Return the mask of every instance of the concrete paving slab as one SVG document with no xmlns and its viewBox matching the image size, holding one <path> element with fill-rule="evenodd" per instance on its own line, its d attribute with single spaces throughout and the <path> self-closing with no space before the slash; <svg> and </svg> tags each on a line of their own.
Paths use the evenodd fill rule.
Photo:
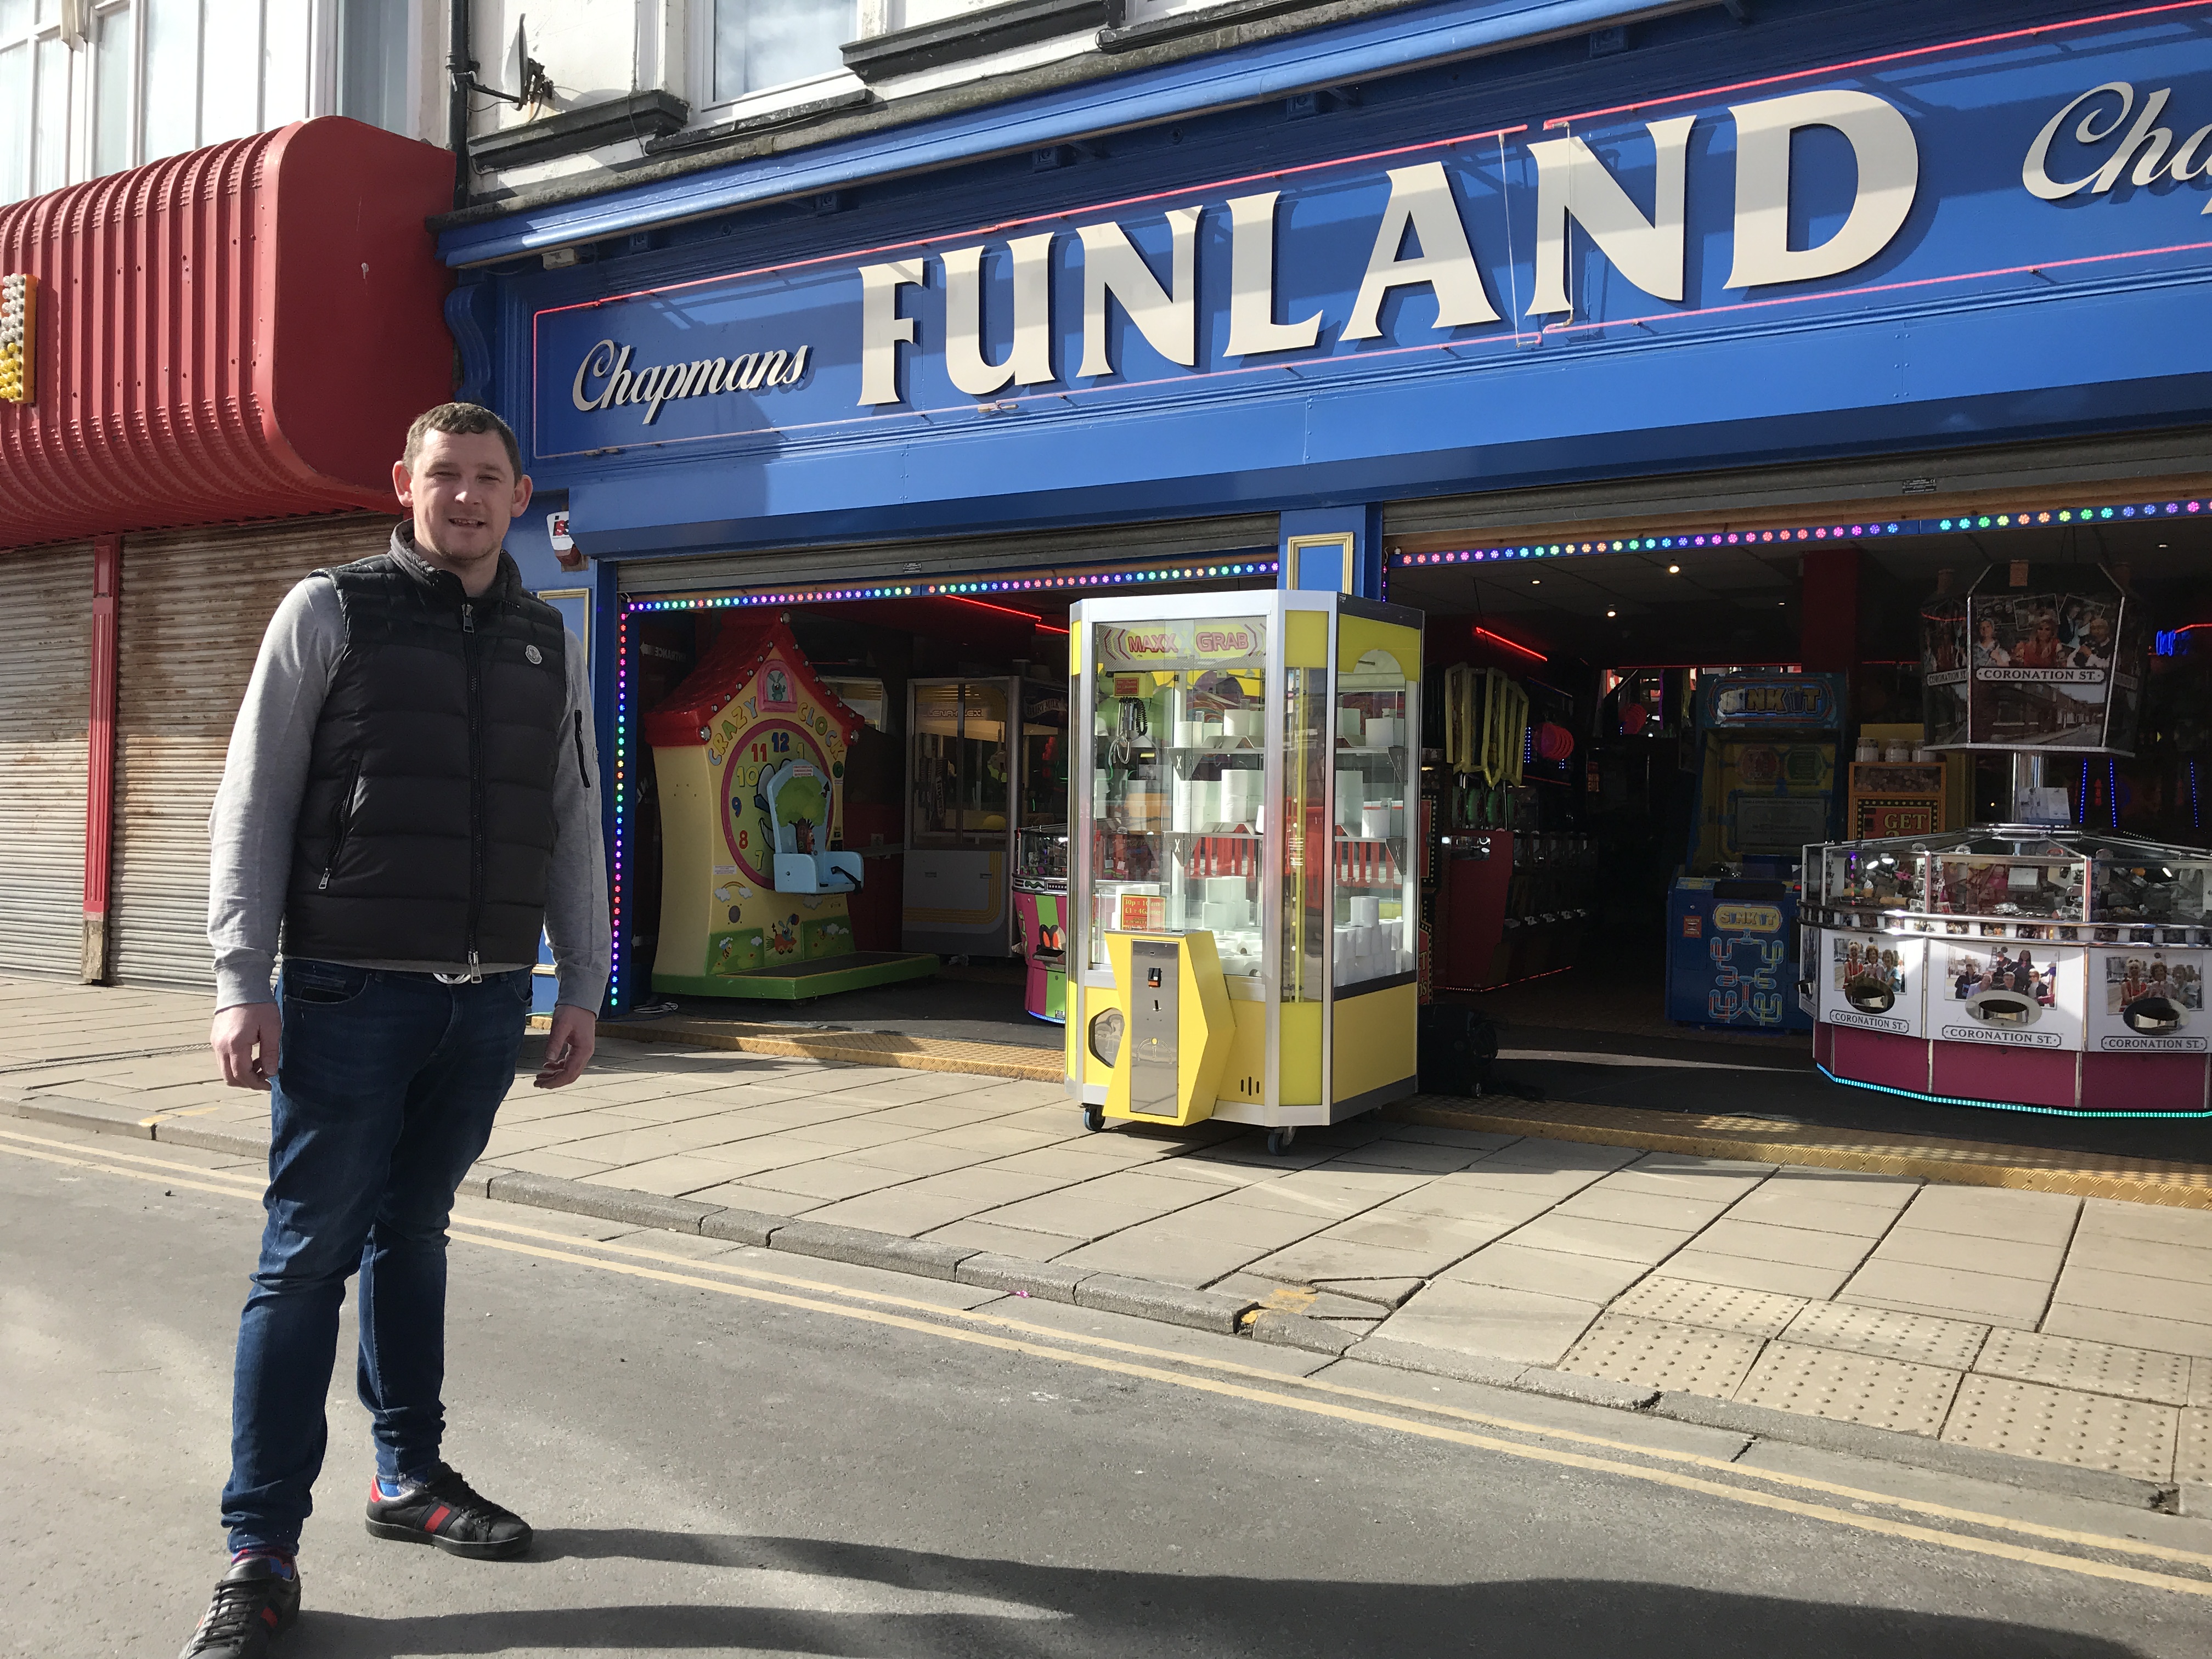
<svg viewBox="0 0 2212 1659">
<path fill-rule="evenodd" d="M 1370 1169 L 1424 1174 L 1443 1174 L 1462 1170 L 1488 1153 L 1486 1149 L 1419 1144 L 1394 1139 L 1379 1139 L 1368 1145 L 1344 1153 L 1327 1166 L 1331 1168 Z"/>
<path fill-rule="evenodd" d="M 923 1139 L 908 1139 L 875 1146 L 852 1149 L 841 1156 L 839 1161 L 847 1164 L 867 1166 L 908 1179 L 942 1174 L 969 1166 L 974 1161 L 972 1154 Z"/>
<path fill-rule="evenodd" d="M 848 1199 L 833 1201 L 806 1212 L 807 1220 L 915 1237 L 931 1234 L 972 1212 L 972 1202 L 965 1199 L 918 1191 L 915 1182 Z"/>
<path fill-rule="evenodd" d="M 1810 1299 L 1825 1299 L 1834 1296 L 1849 1277 L 1848 1271 L 1728 1255 L 1700 1249 L 1696 1241 L 1666 1261 L 1668 1276 Z"/>
<path fill-rule="evenodd" d="M 1498 1151 L 1515 1143 L 1520 1137 L 1483 1131 L 1436 1126 L 1392 1122 L 1387 1126 L 1386 1139 L 1408 1142 L 1474 1148 L 1485 1151 Z"/>
<path fill-rule="evenodd" d="M 616 1166 L 580 1178 L 606 1185 L 667 1196 L 684 1195 L 737 1179 L 744 1171 L 692 1153 Z M 509 1168 L 528 1168 L 530 1164 L 510 1156 L 495 1159 Z M 550 1174 L 559 1170 L 537 1170 Z"/>
<path fill-rule="evenodd" d="M 1655 1267 L 1682 1247 L 1692 1235 L 1688 1232 L 1602 1219 L 1586 1215 L 1571 1213 L 1563 1207 L 1522 1225 L 1511 1234 L 1512 1242 L 1539 1249 L 1593 1255 Z"/>
<path fill-rule="evenodd" d="M 947 1243 L 969 1246 L 998 1255 L 1036 1261 L 1048 1261 L 1085 1243 L 1074 1236 L 1016 1229 L 971 1219 L 960 1219 L 927 1231 L 923 1237 Z"/>
<path fill-rule="evenodd" d="M 1814 1303 L 1794 1317 L 1783 1334 L 1794 1343 L 1907 1360 L 1954 1370 L 1968 1369 L 1982 1352 L 1992 1328 L 1982 1324 L 1843 1303 Z"/>
<path fill-rule="evenodd" d="M 2192 1378 L 2188 1403 L 2192 1407 L 2212 1407 L 2212 1360 L 2200 1356 L 2192 1360 Z"/>
<path fill-rule="evenodd" d="M 1428 1278 L 1423 1266 L 1431 1257 L 1427 1255 L 1346 1240 L 1320 1233 L 1246 1265 L 1251 1272 L 1282 1282 L 1309 1285 L 1349 1279 Z"/>
<path fill-rule="evenodd" d="M 2051 1296 L 2048 1281 L 1876 1258 L 1863 1265 L 1837 1297 L 1838 1300 L 1925 1313 L 1975 1322 L 2031 1329 L 2036 1328 Z"/>
<path fill-rule="evenodd" d="M 1634 1149 L 1540 1137 L 1524 1137 L 1488 1156 L 1483 1162 L 1498 1168 L 1560 1172 L 1587 1170 L 1605 1174 L 1632 1162 L 1644 1155 Z"/>
<path fill-rule="evenodd" d="M 1778 1176 L 1739 1200 L 1727 1212 L 1729 1219 L 1764 1223 L 1808 1231 L 1876 1240 L 1891 1229 L 1913 1188 L 1905 1188 L 1895 1205 L 1856 1202 L 1811 1194 L 1802 1184 L 1785 1184 Z"/>
<path fill-rule="evenodd" d="M 1713 1223 L 1729 1208 L 1725 1197 L 1699 1198 L 1672 1194 L 1656 1194 L 1612 1184 L 1621 1177 L 1611 1175 L 1567 1199 L 1558 1206 L 1558 1214 L 1625 1224 L 1685 1236 Z"/>
<path fill-rule="evenodd" d="M 2057 1194 L 1978 1187 L 1931 1185 L 1923 1188 L 1904 1211 L 1899 1224 L 1908 1228 L 1957 1233 L 1989 1240 L 2011 1240 L 2024 1243 L 2063 1246 L 2072 1235 L 2082 1200 Z"/>
<path fill-rule="evenodd" d="M 600 1174 L 617 1166 L 608 1163 L 551 1152 L 538 1152 L 502 1158 L 501 1162 L 511 1169 L 532 1173 L 581 1180 Z"/>
<path fill-rule="evenodd" d="M 2039 1326 L 2045 1333 L 2126 1346 L 2147 1347 L 2193 1355 L 2201 1362 L 2212 1360 L 2212 1324 L 2081 1306 L 2056 1298 Z"/>
<path fill-rule="evenodd" d="M 1644 1264 L 1615 1259 L 1528 1248 L 1516 1240 L 1486 1246 L 1446 1271 L 1439 1282 L 1470 1282 L 1602 1304 L 1611 1302 L 1648 1272 Z"/>
<path fill-rule="evenodd" d="M 1523 1364 L 1556 1365 L 1602 1310 L 1599 1303 L 1468 1282 L 1440 1280 L 1425 1287 L 1389 1317 L 1377 1336 Z"/>
<path fill-rule="evenodd" d="M 2077 1235 L 2065 1255 L 2068 1263 L 2087 1268 L 2100 1268 L 2148 1277 L 2175 1279 L 2195 1284 L 2212 1284 L 2212 1248 L 2101 1234 L 2084 1237 Z"/>
<path fill-rule="evenodd" d="M 751 1178 L 751 1183 L 771 1191 L 790 1192 L 830 1202 L 901 1185 L 911 1177 L 897 1171 L 839 1158 L 829 1158 L 758 1173 Z"/>
<path fill-rule="evenodd" d="M 1267 1253 L 1263 1248 L 1149 1229 L 1132 1229 L 1074 1249 L 1054 1259 L 1059 1266 L 1094 1272 L 1127 1274 L 1190 1288 L 1210 1288 L 1224 1294 L 1237 1293 L 1237 1286 L 1225 1287 L 1215 1281 L 1231 1279 L 1248 1262 Z"/>
<path fill-rule="evenodd" d="M 2190 1357 L 2042 1334 L 2000 1329 L 1995 1332 L 1971 1368 L 1978 1372 L 2051 1386 L 2180 1407 L 2189 1403 L 2191 1364 Z"/>
<path fill-rule="evenodd" d="M 1681 1175 L 1704 1178 L 1738 1178 L 1757 1182 L 1772 1175 L 1779 1166 L 1768 1163 L 1670 1152 L 1652 1152 L 1641 1154 L 1634 1161 L 1633 1167 L 1644 1174 Z"/>
<path fill-rule="evenodd" d="M 1700 1251 L 1810 1267 L 1850 1271 L 1866 1257 L 1875 1241 L 1863 1236 L 1808 1231 L 1758 1221 L 1734 1219 L 1732 1213 L 1698 1234 L 1692 1248 Z"/>
<path fill-rule="evenodd" d="M 1743 1403 L 1936 1438 L 1951 1406 L 1961 1372 L 1875 1356 L 1843 1352 L 1778 1340 L 1769 1343 L 1735 1397 Z"/>
<path fill-rule="evenodd" d="M 2052 1388 L 2033 1382 L 1976 1374 L 1965 1376 L 1941 1436 L 1945 1442 L 2074 1465 L 2161 1483 L 2172 1478 L 2179 1413 L 2176 1407 Z"/>
<path fill-rule="evenodd" d="M 1097 1200 L 1087 1197 L 1085 1186 L 1073 1186 L 1009 1205 L 974 1211 L 975 1218 L 1004 1225 L 1073 1233 L 1087 1241 L 1099 1239 L 1172 1212 L 1170 1206 L 1135 1200 Z"/>
<path fill-rule="evenodd" d="M 1413 1278 L 1365 1279 L 1319 1279 L 1315 1287 L 1325 1292 L 1338 1294 L 1349 1300 L 1386 1310 L 1397 1308 L 1425 1285 L 1425 1280 Z"/>
<path fill-rule="evenodd" d="M 1236 1271 L 1207 1286 L 1218 1293 L 1249 1297 L 1265 1308 L 1321 1319 L 1347 1320 L 1378 1323 L 1386 1310 L 1371 1304 L 1310 1286 L 1290 1285 L 1253 1274 Z"/>
<path fill-rule="evenodd" d="M 2084 1200 L 2076 1237 L 2135 1238 L 2199 1249 L 2212 1249 L 2212 1211 L 2091 1198 Z"/>
<path fill-rule="evenodd" d="M 1486 1159 L 1447 1177 L 1458 1190 L 1471 1188 L 1488 1188 L 1549 1208 L 1593 1184 L 1608 1172 L 1606 1169 L 1579 1166 L 1558 1169 L 1514 1164 L 1498 1164 Z"/>
<path fill-rule="evenodd" d="M 1872 1259 L 1942 1268 L 1956 1268 L 2046 1282 L 2055 1280 L 2067 1255 L 2063 1247 L 1923 1229 L 1916 1225 L 1909 1211 L 1875 1247 Z"/>
<path fill-rule="evenodd" d="M 1261 1253 L 1279 1249 L 1330 1226 L 1327 1218 L 1233 1204 L 1222 1199 L 1210 1198 L 1175 1212 L 1155 1224 L 1169 1226 L 1187 1236 L 1231 1244 L 1256 1246 Z"/>
<path fill-rule="evenodd" d="M 758 1188 L 744 1182 L 726 1182 L 708 1188 L 696 1189 L 684 1194 L 696 1202 L 725 1206 L 732 1209 L 790 1218 L 806 1215 L 823 1206 L 823 1200 Z"/>
<path fill-rule="evenodd" d="M 1724 1399 L 1732 1398 L 1764 1346 L 1764 1339 L 1609 1312 L 1601 1316 L 1560 1363 L 1561 1369 L 1667 1390 L 1680 1390 Z"/>
<path fill-rule="evenodd" d="M 1413 1274 L 1427 1278 L 1514 1229 L 1510 1222 L 1483 1218 L 1463 1218 L 1371 1211 L 1332 1226 L 1324 1236 L 1330 1239 L 1378 1246 L 1418 1256 L 1430 1265 L 1412 1270 Z"/>
<path fill-rule="evenodd" d="M 2189 1322 L 2212 1324 L 2212 1280 L 2193 1285 L 2169 1279 L 2081 1267 L 2069 1262 L 2058 1281 L 2057 1294 L 2074 1304 L 2109 1309 L 2116 1311 L 2164 1316 Z"/>
<path fill-rule="evenodd" d="M 1392 1198 L 1375 1208 L 1376 1214 L 1432 1215 L 1456 1218 L 1490 1219 L 1515 1224 L 1528 1222 L 1554 1209 L 1554 1200 L 1540 1193 L 1516 1193 L 1501 1188 L 1469 1182 L 1462 1174 L 1448 1175 Z"/>
</svg>

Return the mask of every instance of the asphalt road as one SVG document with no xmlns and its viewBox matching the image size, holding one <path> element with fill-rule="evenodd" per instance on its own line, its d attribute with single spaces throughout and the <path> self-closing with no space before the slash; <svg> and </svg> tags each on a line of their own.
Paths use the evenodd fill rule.
<svg viewBox="0 0 2212 1659">
<path fill-rule="evenodd" d="M 1687 1458 L 1733 1443 L 1716 1433 L 1361 1367 L 1297 1382 L 1310 1358 L 1026 1300 L 980 1304 L 957 1287 L 748 1250 L 705 1261 L 703 1247 L 512 1207 L 466 1205 L 453 1256 L 448 1457 L 539 1528 L 532 1559 L 483 1565 L 367 1538 L 357 1517 L 369 1470 L 365 1426 L 342 1363 L 330 1461 L 301 1556 L 307 1613 L 276 1652 L 305 1659 L 684 1653 L 926 1656 L 1212 1655 L 1362 1659 L 1437 1654 L 1599 1659 L 2197 1656 L 2212 1650 L 2212 1522 L 2124 1511 L 1790 1449 L 1707 1466 Z M 259 1218 L 249 1181 L 215 1157 L 0 1121 L 0 1531 L 10 1565 L 0 1650 L 41 1656 L 175 1653 L 222 1565 L 215 1500 L 225 1468 L 230 1340 Z"/>
</svg>

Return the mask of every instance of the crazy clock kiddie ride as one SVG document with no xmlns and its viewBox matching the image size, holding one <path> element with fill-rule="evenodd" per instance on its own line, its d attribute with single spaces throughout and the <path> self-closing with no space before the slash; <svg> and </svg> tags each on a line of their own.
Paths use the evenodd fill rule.
<svg viewBox="0 0 2212 1659">
<path fill-rule="evenodd" d="M 860 952 L 855 948 L 846 897 L 864 884 L 862 859 L 842 848 L 842 788 L 848 751 L 864 722 L 818 681 L 781 619 L 729 621 L 694 672 L 643 722 L 654 757 L 661 812 L 664 856 L 661 926 L 652 981 L 656 991 L 730 998 L 798 1000 L 933 974 L 939 960 L 927 953 Z"/>
<path fill-rule="evenodd" d="M 1073 762 L 1066 964 L 1066 1080 L 1091 1128 L 1111 1118 L 1185 1125 L 1210 1116 L 1267 1127 L 1278 1152 L 1302 1125 L 1327 1125 L 1413 1092 L 1419 902 L 1407 815 L 1419 793 L 1421 623 L 1418 612 L 1331 593 L 1290 591 L 1081 601 L 1072 610 Z"/>
<path fill-rule="evenodd" d="M 2212 963 L 2212 854 L 2075 827 L 2063 789 L 2045 781 L 2051 761 L 2126 755 L 2132 748 L 2147 654 L 2128 596 L 2040 588 L 1982 590 L 1940 599 L 1923 608 L 1923 680 L 1928 747 L 1999 750 L 2013 761 L 2014 820 L 1958 831 L 1835 843 L 1808 851 L 1801 997 L 1815 1018 L 1814 1058 L 1832 1079 L 1931 1102 L 2094 1115 L 2200 1116 L 2212 1111 L 2212 1028 L 2204 1012 L 2203 976 Z"/>
</svg>

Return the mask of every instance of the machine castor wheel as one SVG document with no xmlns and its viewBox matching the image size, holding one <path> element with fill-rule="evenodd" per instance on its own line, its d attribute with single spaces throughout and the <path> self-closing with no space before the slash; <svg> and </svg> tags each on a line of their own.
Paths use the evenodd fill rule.
<svg viewBox="0 0 2212 1659">
<path fill-rule="evenodd" d="M 1281 1156 L 1286 1153 L 1295 1139 L 1296 1131 L 1294 1127 L 1274 1127 L 1267 1133 L 1267 1148 L 1271 1156 Z"/>
<path fill-rule="evenodd" d="M 1103 1130 L 1105 1122 L 1103 1108 L 1087 1104 L 1082 1108 L 1082 1121 L 1085 1130 L 1094 1132 Z"/>
</svg>

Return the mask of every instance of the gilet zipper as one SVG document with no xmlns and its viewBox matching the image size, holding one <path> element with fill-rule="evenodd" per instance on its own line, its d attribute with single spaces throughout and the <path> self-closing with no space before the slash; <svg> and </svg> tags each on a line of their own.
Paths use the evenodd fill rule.
<svg viewBox="0 0 2212 1659">
<path fill-rule="evenodd" d="M 335 806 L 332 845 L 317 884 L 319 893 L 329 888 L 336 864 L 339 860 L 349 833 L 354 797 L 357 791 L 362 763 L 357 757 L 348 775 L 347 783 Z"/>
<path fill-rule="evenodd" d="M 470 981 L 481 981 L 477 939 L 483 900 L 484 853 L 483 754 L 479 658 L 472 601 L 465 597 L 460 613 L 465 663 L 467 675 L 467 708 L 471 769 L 471 870 L 466 951 Z"/>
</svg>

